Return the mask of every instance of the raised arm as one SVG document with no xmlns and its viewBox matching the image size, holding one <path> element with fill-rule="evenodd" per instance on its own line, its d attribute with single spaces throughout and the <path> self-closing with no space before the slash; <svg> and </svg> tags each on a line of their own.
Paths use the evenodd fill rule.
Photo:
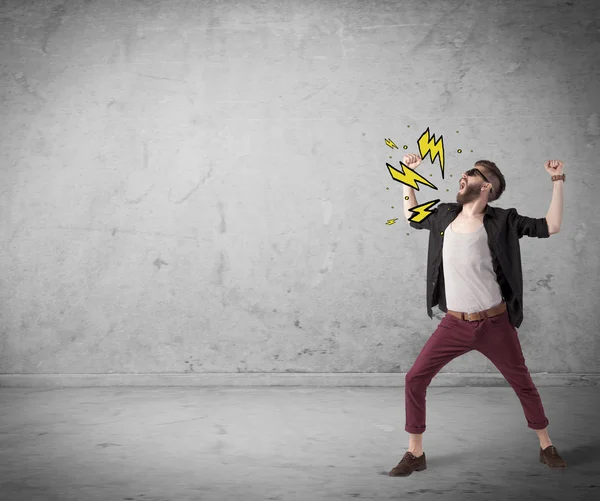
<svg viewBox="0 0 600 501">
<path fill-rule="evenodd" d="M 413 214 L 409 209 L 414 207 L 418 205 L 415 194 L 415 190 L 411 187 L 405 186 L 403 187 L 404 209 L 405 218 L 408 220 Z M 408 200 L 405 198 L 408 197 Z"/>
<path fill-rule="evenodd" d="M 549 209 L 546 216 L 546 220 L 548 225 L 549 234 L 555 234 L 559 232 L 562 224 L 563 202 L 563 191 L 564 179 L 556 177 L 553 177 L 553 188 L 552 197 Z M 545 165 L 546 171 L 552 176 L 562 176 L 564 163 L 562 161 L 554 160 L 548 160 Z"/>
<path fill-rule="evenodd" d="M 403 188 L 403 205 L 405 217 L 407 221 L 409 225 L 411 223 L 407 220 L 414 214 L 408 210 L 418 205 L 415 194 L 415 190 L 411 187 L 404 185 Z M 422 160 L 419 155 L 413 154 L 406 154 L 403 159 L 403 163 L 409 167 L 414 170 L 419 166 Z M 408 197 L 408 200 L 405 198 Z"/>
</svg>

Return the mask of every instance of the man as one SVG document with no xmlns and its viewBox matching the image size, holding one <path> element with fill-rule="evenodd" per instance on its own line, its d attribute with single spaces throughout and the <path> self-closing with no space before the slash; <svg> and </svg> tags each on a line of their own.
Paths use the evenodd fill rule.
<svg viewBox="0 0 600 501">
<path fill-rule="evenodd" d="M 400 463 L 389 472 L 389 476 L 403 476 L 426 469 L 426 458 L 423 451 L 422 436 L 426 428 L 426 390 L 434 376 L 453 359 L 472 350 L 478 351 L 491 360 L 509 383 L 519 398 L 529 427 L 537 432 L 540 443 L 540 461 L 551 468 L 566 468 L 566 464 L 552 444 L 546 429 L 549 422 L 545 415 L 541 399 L 526 367 L 516 329 L 523 320 L 523 287 L 519 241 L 522 236 L 546 238 L 559 232 L 562 220 L 563 162 L 554 160 L 546 162 L 545 167 L 553 181 L 553 193 L 549 210 L 545 218 L 535 219 L 519 215 L 515 209 L 492 208 L 487 203 L 498 200 L 505 188 L 504 176 L 493 162 L 482 160 L 475 163 L 474 168 L 464 173 L 460 179 L 456 203 L 440 203 L 434 213 L 420 223 L 409 219 L 414 215 L 408 210 L 418 204 L 413 188 L 404 186 L 404 213 L 411 227 L 430 230 L 427 275 L 427 312 L 432 319 L 432 307 L 438 305 L 446 314 L 435 331 L 425 344 L 406 377 L 405 394 L 406 423 L 405 429 L 409 434 L 409 447 Z M 409 168 L 416 169 L 422 161 L 418 155 L 408 154 L 403 161 Z"/>
</svg>

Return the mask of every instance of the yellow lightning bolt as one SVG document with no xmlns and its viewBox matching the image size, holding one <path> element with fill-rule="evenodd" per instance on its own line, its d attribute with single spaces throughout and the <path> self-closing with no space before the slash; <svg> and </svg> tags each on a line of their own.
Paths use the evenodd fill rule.
<svg viewBox="0 0 600 501">
<path fill-rule="evenodd" d="M 430 137 L 430 131 L 428 127 L 427 129 L 417 141 L 422 160 L 429 154 L 433 164 L 439 154 L 442 176 L 444 180 L 444 167 L 445 163 L 443 137 L 441 135 L 437 141 L 435 141 L 435 134 Z"/>
<path fill-rule="evenodd" d="M 391 225 L 396 223 L 394 222 L 396 222 L 398 218 L 393 218 L 395 219 L 391 219 L 386 222 L 387 225 Z"/>
<path fill-rule="evenodd" d="M 418 188 L 417 182 L 419 182 L 437 190 L 437 188 L 423 177 L 407 166 L 400 161 L 400 164 L 405 172 L 401 172 L 388 163 L 386 165 L 393 179 L 405 185 L 413 188 L 419 191 L 419 186 Z"/>
<path fill-rule="evenodd" d="M 417 223 L 421 223 L 434 212 L 429 210 L 432 206 L 438 203 L 441 200 L 439 199 L 430 201 L 420 205 L 414 207 L 409 209 L 410 211 L 414 213 L 408 220 L 413 221 Z"/>
<path fill-rule="evenodd" d="M 398 146 L 390 139 L 386 138 L 385 141 L 386 145 L 393 149 L 398 149 Z"/>
</svg>

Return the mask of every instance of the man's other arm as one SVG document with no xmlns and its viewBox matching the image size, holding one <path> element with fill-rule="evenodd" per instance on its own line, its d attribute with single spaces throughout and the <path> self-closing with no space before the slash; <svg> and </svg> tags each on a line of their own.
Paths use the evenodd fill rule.
<svg viewBox="0 0 600 501">
<path fill-rule="evenodd" d="M 563 202 L 563 187 L 564 181 L 559 180 L 554 182 L 553 183 L 553 190 L 552 197 L 549 209 L 545 218 L 548 225 L 550 236 L 559 232 L 562 224 Z"/>
<path fill-rule="evenodd" d="M 410 222 L 408 220 L 413 214 L 409 209 L 414 207 L 418 205 L 415 194 L 415 190 L 411 187 L 404 185 L 403 188 L 403 198 L 404 198 L 403 202 L 404 212 L 407 222 L 410 226 Z"/>
</svg>

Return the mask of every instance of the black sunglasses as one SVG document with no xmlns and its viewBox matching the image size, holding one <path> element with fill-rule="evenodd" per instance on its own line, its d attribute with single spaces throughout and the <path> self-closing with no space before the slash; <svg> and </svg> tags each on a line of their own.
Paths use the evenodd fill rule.
<svg viewBox="0 0 600 501">
<path fill-rule="evenodd" d="M 469 176 L 474 176 L 475 174 L 479 174 L 487 183 L 491 184 L 490 182 L 483 174 L 479 169 L 475 168 L 469 170 L 465 173 Z M 492 192 L 493 188 L 490 188 L 490 193 Z"/>
</svg>

